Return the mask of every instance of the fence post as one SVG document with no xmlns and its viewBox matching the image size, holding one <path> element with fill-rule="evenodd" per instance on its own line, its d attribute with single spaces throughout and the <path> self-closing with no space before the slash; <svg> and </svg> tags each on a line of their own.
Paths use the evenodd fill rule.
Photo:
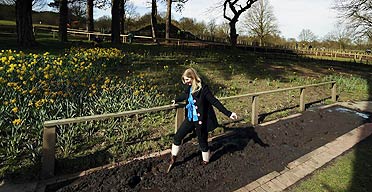
<svg viewBox="0 0 372 192">
<path fill-rule="evenodd" d="M 252 125 L 257 125 L 258 123 L 258 95 L 254 96 L 252 96 L 252 110 L 251 119 Z"/>
<path fill-rule="evenodd" d="M 300 110 L 301 112 L 305 111 L 305 105 L 304 101 L 305 93 L 305 88 L 301 88 L 300 91 Z"/>
<path fill-rule="evenodd" d="M 42 163 L 41 178 L 45 179 L 54 176 L 55 160 L 55 154 L 56 134 L 56 128 L 55 126 L 53 127 L 44 127 L 43 132 L 43 136 L 42 155 Z"/>
<path fill-rule="evenodd" d="M 336 83 L 334 83 L 336 82 L 332 83 L 331 94 L 331 98 L 333 102 L 336 102 L 337 100 L 336 95 L 337 97 Z"/>
<path fill-rule="evenodd" d="M 185 112 L 184 107 L 177 107 L 176 110 L 175 125 L 175 133 L 176 133 L 178 129 L 184 120 L 185 118 Z"/>
</svg>

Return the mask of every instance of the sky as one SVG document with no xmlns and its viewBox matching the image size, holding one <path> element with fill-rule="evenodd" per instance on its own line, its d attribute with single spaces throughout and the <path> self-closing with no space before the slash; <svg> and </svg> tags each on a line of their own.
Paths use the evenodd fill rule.
<svg viewBox="0 0 372 192">
<path fill-rule="evenodd" d="M 331 8 L 334 0 L 269 0 L 270 5 L 272 6 L 274 15 L 277 19 L 278 26 L 282 36 L 286 38 L 293 38 L 298 39 L 300 32 L 304 29 L 309 29 L 319 38 L 323 38 L 328 33 L 334 30 L 337 20 L 337 12 Z M 184 9 L 181 14 L 173 10 L 172 9 L 173 18 L 178 20 L 183 17 L 195 18 L 198 21 L 204 21 L 207 23 L 212 19 L 216 19 L 217 23 L 221 23 L 226 20 L 222 17 L 223 10 L 222 8 L 216 9 L 217 3 L 222 0 L 189 0 L 185 5 Z M 130 0 L 135 6 L 136 12 L 141 15 L 142 15 L 151 11 L 149 1 L 151 0 Z M 94 18 L 96 19 L 104 15 L 111 15 L 109 8 L 108 10 L 95 10 Z M 158 5 L 158 12 L 165 12 L 167 6 L 163 3 Z"/>
</svg>

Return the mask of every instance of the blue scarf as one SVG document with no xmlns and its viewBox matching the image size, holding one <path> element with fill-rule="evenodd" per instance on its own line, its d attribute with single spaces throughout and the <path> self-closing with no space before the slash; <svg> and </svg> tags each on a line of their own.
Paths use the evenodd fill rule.
<svg viewBox="0 0 372 192">
<path fill-rule="evenodd" d="M 188 104 L 186 106 L 187 111 L 188 109 L 188 114 L 187 116 L 189 121 L 193 121 L 194 122 L 198 121 L 198 118 L 194 102 L 192 95 L 192 88 L 190 85 L 190 91 L 188 99 Z"/>
</svg>

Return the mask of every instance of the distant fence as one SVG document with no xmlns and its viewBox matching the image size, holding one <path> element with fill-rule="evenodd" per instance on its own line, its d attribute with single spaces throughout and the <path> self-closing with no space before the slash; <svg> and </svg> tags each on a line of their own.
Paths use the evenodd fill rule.
<svg viewBox="0 0 372 192">
<path fill-rule="evenodd" d="M 62 125 L 84 122 L 94 121 L 128 116 L 170 110 L 176 109 L 175 124 L 175 133 L 183 121 L 185 116 L 184 104 L 176 104 L 174 105 L 168 105 L 144 109 L 105 114 L 72 118 L 56 120 L 46 121 L 44 123 L 43 134 L 42 157 L 42 164 L 41 177 L 45 179 L 54 176 L 55 162 L 56 128 L 57 130 L 57 126 Z M 305 111 L 305 104 L 304 100 L 306 92 L 305 91 L 306 88 L 322 86 L 327 85 L 331 85 L 331 101 L 336 102 L 336 81 L 330 81 L 321 83 L 287 88 L 246 94 L 220 98 L 220 100 L 227 100 L 241 98 L 252 97 L 251 104 L 252 104 L 251 111 L 251 121 L 252 125 L 258 125 L 258 117 L 259 113 L 258 109 L 259 97 L 266 94 L 278 93 L 279 92 L 295 90 L 300 89 L 299 101 L 299 105 L 300 111 Z"/>
<path fill-rule="evenodd" d="M 252 42 L 241 40 L 237 40 L 237 47 L 247 50 L 258 52 L 265 52 L 286 53 L 304 55 L 309 55 L 321 57 L 338 58 L 343 58 L 350 59 L 356 62 L 372 63 L 372 54 L 364 51 L 355 51 L 357 50 L 350 51 L 334 50 L 328 49 L 310 48 L 312 49 L 299 48 L 288 46 L 257 46 L 252 44 Z M 215 47 L 221 47 L 223 48 L 230 47 L 229 39 L 225 38 L 220 38 L 205 36 L 197 36 L 198 40 L 185 39 L 179 38 L 171 38 L 167 39 L 163 38 L 155 38 L 160 43 L 167 42 L 168 45 L 183 46 Z M 98 32 L 88 32 L 85 30 L 83 30 L 68 28 L 67 33 L 73 36 L 91 41 L 96 39 L 94 38 L 100 38 L 101 40 L 110 41 L 111 39 L 111 34 Z M 58 27 L 52 26 L 39 26 L 37 25 L 32 28 L 36 37 L 40 31 L 48 32 L 52 33 L 53 38 L 57 38 L 58 34 Z M 153 37 L 148 36 L 144 36 L 134 35 L 133 40 L 140 42 L 152 42 L 154 41 Z M 0 32 L 0 35 L 11 35 L 16 33 L 15 26 L 2 26 L 2 29 L 7 29 L 7 30 Z M 122 43 L 127 43 L 129 38 L 128 39 L 128 35 L 121 34 L 120 36 Z"/>
<path fill-rule="evenodd" d="M 361 62 L 372 63 L 372 54 L 363 53 L 359 52 L 343 51 L 335 50 L 307 49 L 300 49 L 296 51 L 298 54 L 305 55 L 311 55 L 321 57 L 328 57 L 337 59 L 338 58 L 344 58 L 351 59 L 355 61 Z"/>
<path fill-rule="evenodd" d="M 255 46 L 250 43 L 246 41 L 238 41 L 237 46 L 244 49 L 260 52 L 269 52 L 292 53 L 296 53 L 302 55 L 306 55 L 321 56 L 335 58 L 347 58 L 352 59 L 355 61 L 370 63 L 372 62 L 372 54 L 370 54 L 354 51 L 327 50 L 318 49 L 314 48 L 310 49 L 294 49 L 277 47 L 265 46 Z M 174 38 L 155 38 L 159 42 L 167 42 L 173 45 L 194 46 L 218 46 L 223 47 L 230 46 L 228 40 L 224 39 L 200 37 L 198 37 L 202 40 L 194 40 Z M 90 41 L 96 37 L 107 40 L 111 40 L 111 34 L 107 34 L 98 32 L 87 32 L 82 30 L 68 29 L 68 34 L 75 36 L 85 37 Z M 144 40 L 148 42 L 153 42 L 153 37 L 147 36 L 142 36 L 134 35 L 132 40 L 136 39 L 138 41 Z M 128 35 L 120 35 L 123 43 L 128 43 Z M 53 29 L 52 28 L 53 38 L 57 38 L 58 30 Z"/>
</svg>

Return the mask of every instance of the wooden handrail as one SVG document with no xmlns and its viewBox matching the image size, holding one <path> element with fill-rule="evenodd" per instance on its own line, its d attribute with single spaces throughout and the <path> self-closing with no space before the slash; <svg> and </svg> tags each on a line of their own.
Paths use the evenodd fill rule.
<svg viewBox="0 0 372 192">
<path fill-rule="evenodd" d="M 127 116 L 139 114 L 154 112 L 168 110 L 174 109 L 179 107 L 182 104 L 176 104 L 174 105 L 168 105 L 156 107 L 151 108 L 128 111 L 113 113 L 104 114 L 88 116 L 78 117 L 65 119 L 57 120 L 52 120 L 44 122 L 44 127 L 51 127 L 61 125 L 76 123 L 83 122 L 98 120 L 102 120 L 112 118 L 122 117 Z"/>
<path fill-rule="evenodd" d="M 219 100 L 235 99 L 238 98 L 249 97 L 262 95 L 279 92 L 287 91 L 291 90 L 300 89 L 311 87 L 319 86 L 329 84 L 336 83 L 336 81 L 328 81 L 330 82 L 325 82 L 316 84 L 312 84 L 308 85 L 294 87 L 286 88 L 279 89 L 266 91 L 251 93 L 241 95 L 226 97 L 220 98 Z"/>
<path fill-rule="evenodd" d="M 147 113 L 176 109 L 175 126 L 175 132 L 184 120 L 185 116 L 184 103 L 178 103 L 174 105 L 167 105 L 156 107 L 151 108 L 120 112 L 97 115 L 78 117 L 65 119 L 45 121 L 43 125 L 44 125 L 43 135 L 42 158 L 42 164 L 41 177 L 45 179 L 54 176 L 55 158 L 56 130 L 58 125 L 62 125 L 83 122 L 107 119 Z M 305 105 L 304 101 L 305 93 L 305 88 L 312 87 L 320 86 L 330 84 L 332 85 L 331 90 L 331 98 L 333 102 L 336 102 L 336 81 L 330 81 L 326 82 L 308 85 L 272 90 L 246 94 L 234 96 L 226 97 L 219 98 L 219 100 L 224 100 L 248 97 L 252 97 L 251 104 L 252 104 L 251 121 L 252 125 L 258 125 L 258 108 L 259 96 L 274 93 L 292 90 L 299 89 L 301 90 L 300 95 L 300 110 L 303 111 L 305 110 Z"/>
</svg>

